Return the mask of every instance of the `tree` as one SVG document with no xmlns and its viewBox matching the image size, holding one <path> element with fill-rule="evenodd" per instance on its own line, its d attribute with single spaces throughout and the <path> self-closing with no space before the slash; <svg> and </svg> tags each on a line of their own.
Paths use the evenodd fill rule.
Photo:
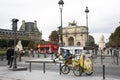
<svg viewBox="0 0 120 80">
<path fill-rule="evenodd" d="M 119 26 L 115 29 L 114 33 L 111 34 L 109 38 L 109 40 L 110 46 L 115 47 L 120 47 L 120 26 Z"/>
<path fill-rule="evenodd" d="M 28 45 L 28 47 L 33 48 L 34 48 L 35 41 L 34 43 L 34 41 L 30 41 Z"/>
<path fill-rule="evenodd" d="M 49 40 L 53 42 L 56 42 L 56 44 L 59 40 L 59 36 L 57 31 L 55 30 L 53 31 L 52 31 L 49 37 Z"/>
<path fill-rule="evenodd" d="M 95 44 L 95 42 L 93 36 L 89 35 L 89 46 L 94 46 Z"/>
</svg>

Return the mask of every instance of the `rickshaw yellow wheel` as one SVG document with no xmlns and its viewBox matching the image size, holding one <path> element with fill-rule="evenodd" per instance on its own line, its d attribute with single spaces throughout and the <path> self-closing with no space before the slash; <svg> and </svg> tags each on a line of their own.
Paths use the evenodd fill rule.
<svg viewBox="0 0 120 80">
<path fill-rule="evenodd" d="M 89 76 L 90 76 L 94 73 L 92 72 L 86 72 L 85 74 Z"/>
<path fill-rule="evenodd" d="M 66 65 L 63 65 L 61 68 L 61 72 L 64 74 L 68 74 L 70 72 L 70 68 Z"/>
<path fill-rule="evenodd" d="M 73 72 L 75 76 L 81 76 L 82 72 L 82 69 L 79 64 L 73 67 Z"/>
</svg>

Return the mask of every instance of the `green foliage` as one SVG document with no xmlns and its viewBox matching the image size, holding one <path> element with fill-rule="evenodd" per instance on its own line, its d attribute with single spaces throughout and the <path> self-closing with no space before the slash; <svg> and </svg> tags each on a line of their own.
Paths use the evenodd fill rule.
<svg viewBox="0 0 120 80">
<path fill-rule="evenodd" d="M 5 48 L 14 46 L 14 39 L 0 39 L 0 48 Z M 34 47 L 34 41 L 26 40 L 21 40 L 21 43 L 23 47 Z M 16 45 L 18 41 L 17 39 L 16 43 Z"/>
<path fill-rule="evenodd" d="M 115 31 L 113 31 L 115 32 L 111 34 L 109 38 L 109 43 L 111 47 L 120 47 L 120 26 L 118 27 L 117 27 Z"/>
<path fill-rule="evenodd" d="M 5 39 L 0 39 L 0 47 L 2 47 L 6 46 L 7 43 Z"/>
<path fill-rule="evenodd" d="M 0 45 L 1 49 L 3 47 L 10 47 L 14 45 L 14 40 L 12 39 L 0 39 Z"/>
<path fill-rule="evenodd" d="M 35 42 L 34 41 L 30 41 L 27 47 L 35 48 L 34 47 Z"/>
<path fill-rule="evenodd" d="M 59 36 L 57 31 L 55 30 L 53 31 L 52 31 L 49 37 L 49 40 L 53 42 L 58 42 L 59 40 Z"/>
<path fill-rule="evenodd" d="M 95 43 L 94 39 L 92 35 L 89 35 L 89 46 L 94 46 L 95 44 Z"/>
<path fill-rule="evenodd" d="M 0 55 L 5 54 L 6 54 L 6 50 L 0 50 Z"/>
<path fill-rule="evenodd" d="M 21 43 L 23 47 L 28 47 L 28 46 L 30 42 L 30 40 L 22 40 Z"/>
</svg>

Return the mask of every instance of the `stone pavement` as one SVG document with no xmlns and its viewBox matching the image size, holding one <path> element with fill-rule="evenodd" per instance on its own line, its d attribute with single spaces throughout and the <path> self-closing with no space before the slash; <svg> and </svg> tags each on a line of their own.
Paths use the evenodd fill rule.
<svg viewBox="0 0 120 80">
<path fill-rule="evenodd" d="M 46 74 L 45 72 L 44 74 L 42 70 L 32 70 L 32 72 L 29 72 L 29 70 L 23 71 L 11 71 L 10 68 L 9 68 L 6 66 L 0 66 L 0 80 L 103 80 L 103 77 L 101 76 L 95 76 L 94 74 L 91 76 L 86 76 L 84 73 L 83 75 L 78 77 L 74 76 L 72 71 L 71 70 L 70 74 L 66 75 L 61 74 L 60 76 L 59 72 L 54 71 L 50 72 L 51 71 L 46 71 Z M 112 76 L 108 78 L 105 78 L 105 80 L 120 80 L 120 79 L 116 78 L 113 78 Z M 98 57 L 95 62 L 96 62 L 95 66 L 96 65 L 100 64 L 100 60 Z M 24 60 L 27 60 L 25 59 L 23 58 L 22 62 L 21 63 L 23 62 L 24 64 Z M 112 65 L 112 62 L 108 63 Z M 106 60 L 110 61 L 109 60 L 110 58 Z M 27 58 L 28 61 L 29 58 Z"/>
<path fill-rule="evenodd" d="M 53 72 L 47 71 L 44 75 L 43 71 L 33 70 L 32 71 L 32 72 L 27 71 L 29 70 L 25 71 L 12 71 L 8 69 L 10 68 L 4 67 L 0 67 L 0 80 L 103 80 L 103 78 L 99 76 L 93 76 L 95 75 L 89 76 L 84 75 L 77 77 L 72 74 L 64 75 L 62 74 L 61 76 L 60 74 L 56 72 Z M 120 79 L 109 78 L 104 79 L 107 80 L 118 80 Z"/>
<path fill-rule="evenodd" d="M 102 64 L 105 64 L 107 66 L 119 66 L 120 68 L 120 56 L 118 59 L 118 65 L 117 62 L 117 58 L 115 56 L 115 58 L 112 56 L 107 56 L 107 54 L 104 58 L 104 55 L 101 61 L 101 56 L 99 55 L 98 57 L 94 59 L 94 64 L 98 66 Z"/>
</svg>

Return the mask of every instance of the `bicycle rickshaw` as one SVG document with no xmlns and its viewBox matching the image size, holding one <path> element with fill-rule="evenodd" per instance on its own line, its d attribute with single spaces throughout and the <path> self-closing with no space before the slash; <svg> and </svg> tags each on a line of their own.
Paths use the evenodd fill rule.
<svg viewBox="0 0 120 80">
<path fill-rule="evenodd" d="M 61 67 L 61 71 L 63 74 L 67 74 L 71 71 L 69 70 L 72 70 L 75 76 L 81 76 L 82 73 L 85 73 L 87 75 L 92 75 L 93 71 L 93 65 L 92 58 L 92 54 L 90 54 L 90 53 L 87 49 L 87 52 L 85 49 L 84 51 L 82 47 L 62 47 L 60 48 L 66 50 L 64 49 L 69 50 L 70 50 L 70 51 L 72 55 L 69 55 L 68 59 L 67 60 L 63 60 L 63 65 Z"/>
</svg>

